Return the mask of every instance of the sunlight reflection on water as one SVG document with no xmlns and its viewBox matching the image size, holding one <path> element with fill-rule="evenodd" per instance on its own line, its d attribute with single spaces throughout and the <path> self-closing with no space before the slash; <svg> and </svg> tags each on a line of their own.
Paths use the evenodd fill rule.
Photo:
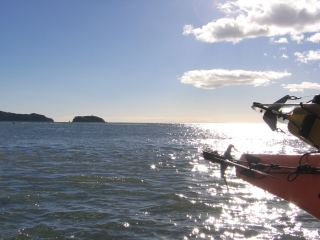
<svg viewBox="0 0 320 240">
<path fill-rule="evenodd" d="M 236 178 L 234 168 L 229 168 L 226 173 L 228 185 L 228 188 L 220 177 L 219 166 L 216 164 L 209 163 L 202 158 L 193 160 L 192 165 L 193 165 L 192 172 L 198 172 L 200 175 L 193 175 L 194 181 L 199 182 L 203 181 L 200 176 L 205 174 L 211 177 L 212 183 L 200 185 L 209 197 L 225 196 L 225 203 L 219 204 L 222 209 L 220 217 L 208 215 L 204 221 L 205 229 L 215 229 L 216 232 L 220 232 L 220 239 L 245 239 L 249 238 L 260 239 L 274 239 L 275 235 L 282 239 L 283 236 L 302 237 L 300 232 L 303 232 L 303 237 L 307 239 L 320 239 L 318 229 L 310 230 L 303 229 L 302 223 L 296 221 L 297 216 L 305 213 L 296 206 L 285 201 L 243 181 Z M 290 154 L 300 154 L 313 149 L 288 133 L 285 125 L 279 125 L 286 133 L 272 132 L 266 125 L 258 124 L 196 124 L 193 126 L 200 134 L 201 138 L 198 139 L 199 152 L 206 148 L 216 150 L 221 154 L 225 151 L 228 145 L 232 144 L 236 147 L 237 151 L 233 151 L 234 158 L 239 158 L 242 153 Z M 204 238 L 206 232 L 195 228 L 191 235 Z M 220 190 L 215 183 L 219 182 Z M 243 228 L 244 221 L 246 223 Z"/>
<path fill-rule="evenodd" d="M 272 132 L 268 126 L 264 124 L 251 124 L 242 123 L 238 124 L 200 124 L 193 126 L 200 132 L 205 132 L 206 138 L 199 139 L 202 147 L 220 151 L 222 153 L 224 152 L 229 144 L 233 144 L 238 151 L 232 152 L 237 159 L 243 153 L 254 153 L 277 154 L 300 154 L 305 152 L 312 148 L 300 141 L 295 137 L 290 134 L 286 128 L 285 124 L 279 126 L 286 133 L 278 132 Z"/>
</svg>

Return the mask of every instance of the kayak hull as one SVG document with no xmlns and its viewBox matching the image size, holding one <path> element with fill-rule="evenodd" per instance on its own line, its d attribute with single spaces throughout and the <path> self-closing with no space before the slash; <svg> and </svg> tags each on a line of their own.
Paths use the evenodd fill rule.
<svg viewBox="0 0 320 240">
<path fill-rule="evenodd" d="M 285 166 L 278 169 L 276 167 L 272 169 L 268 168 L 260 171 L 275 177 L 270 177 L 251 171 L 249 175 L 247 170 L 236 165 L 236 173 L 237 177 L 242 179 L 283 199 L 294 204 L 320 220 L 320 174 L 309 173 L 297 171 L 297 166 L 305 165 L 307 164 L 314 168 L 320 168 L 320 154 L 311 154 L 305 155 L 300 162 L 301 155 L 278 155 L 256 154 L 253 156 L 260 159 L 259 164 L 263 165 L 278 164 L 275 166 Z M 248 167 L 247 158 L 248 154 L 243 154 L 239 160 L 239 163 L 245 167 Z"/>
</svg>

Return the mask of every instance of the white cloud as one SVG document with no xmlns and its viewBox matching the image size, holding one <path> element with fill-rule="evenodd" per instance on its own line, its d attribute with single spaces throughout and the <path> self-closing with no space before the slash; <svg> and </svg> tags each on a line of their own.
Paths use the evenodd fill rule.
<svg viewBox="0 0 320 240">
<path fill-rule="evenodd" d="M 295 51 L 294 56 L 296 56 L 298 62 L 305 63 L 307 63 L 315 61 L 319 61 L 320 59 L 320 49 L 314 51 L 312 50 L 301 53 L 302 52 L 296 52 Z"/>
<path fill-rule="evenodd" d="M 320 90 L 320 84 L 316 83 L 307 82 L 303 82 L 300 84 L 290 84 L 284 85 L 286 84 L 281 85 L 286 89 L 289 89 L 290 92 L 304 91 L 304 89 L 315 89 Z"/>
<path fill-rule="evenodd" d="M 185 72 L 179 80 L 183 83 L 187 84 L 191 84 L 198 88 L 212 89 L 234 85 L 251 85 L 255 86 L 268 85 L 271 80 L 277 80 L 291 75 L 291 73 L 285 72 L 281 72 L 267 71 L 263 72 L 259 71 L 230 70 L 219 69 L 215 69 L 211 70 L 196 70 Z"/>
<path fill-rule="evenodd" d="M 303 34 L 309 32 L 318 32 L 320 29 L 320 1 L 316 0 L 267 0 L 269 1 L 261 0 L 250 1 L 242 0 L 238 0 L 234 2 L 229 1 L 219 5 L 219 9 L 225 13 L 226 17 L 215 20 L 199 28 L 195 28 L 191 25 L 184 25 L 183 34 L 188 35 L 194 35 L 198 40 L 210 43 L 224 41 L 237 43 L 244 39 L 251 38 L 255 38 L 263 36 L 269 37 L 282 36 L 289 34 L 294 41 L 301 42 L 304 38 Z"/>
<path fill-rule="evenodd" d="M 281 58 L 288 59 L 289 58 L 286 54 L 282 54 Z"/>
<path fill-rule="evenodd" d="M 320 41 L 320 33 L 317 33 L 307 39 L 305 40 L 308 41 L 316 43 L 319 43 Z"/>
<path fill-rule="evenodd" d="M 285 38 L 280 38 L 279 40 L 275 40 L 272 38 L 271 37 L 271 42 L 274 43 L 288 43 L 288 40 Z"/>
<path fill-rule="evenodd" d="M 301 43 L 304 38 L 304 35 L 302 34 L 297 34 L 293 33 L 292 35 L 291 33 L 291 38 L 292 40 L 298 42 L 296 43 Z"/>
</svg>

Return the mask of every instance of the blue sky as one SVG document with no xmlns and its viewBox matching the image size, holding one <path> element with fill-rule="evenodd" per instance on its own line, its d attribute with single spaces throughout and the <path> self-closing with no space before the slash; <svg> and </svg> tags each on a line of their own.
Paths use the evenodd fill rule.
<svg viewBox="0 0 320 240">
<path fill-rule="evenodd" d="M 304 1 L 282 0 L 273 1 L 164 0 L 158 1 L 136 0 L 124 0 L 114 1 L 100 0 L 36 1 L 2 0 L 0 4 L 0 110 L 17 113 L 40 113 L 59 122 L 72 120 L 74 116 L 95 115 L 103 118 L 109 122 L 257 122 L 262 117 L 251 109 L 252 102 L 271 103 L 285 95 L 306 96 L 318 94 L 320 89 L 319 73 L 320 69 L 320 2 L 315 0 Z"/>
</svg>

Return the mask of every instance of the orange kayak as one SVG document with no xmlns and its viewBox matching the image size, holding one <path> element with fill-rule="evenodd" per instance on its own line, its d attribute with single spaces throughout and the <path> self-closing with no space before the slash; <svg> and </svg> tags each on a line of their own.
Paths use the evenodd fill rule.
<svg viewBox="0 0 320 240">
<path fill-rule="evenodd" d="M 246 168 L 236 166 L 236 175 L 240 178 L 285 200 L 294 204 L 320 220 L 320 154 L 307 154 L 303 157 L 299 155 L 278 155 L 256 154 L 253 156 L 247 154 L 243 154 L 238 162 Z M 257 171 L 253 171 L 246 169 L 249 167 Z M 264 175 L 259 173 L 259 172 L 264 173 Z M 266 176 L 267 173 L 270 176 Z"/>
</svg>

